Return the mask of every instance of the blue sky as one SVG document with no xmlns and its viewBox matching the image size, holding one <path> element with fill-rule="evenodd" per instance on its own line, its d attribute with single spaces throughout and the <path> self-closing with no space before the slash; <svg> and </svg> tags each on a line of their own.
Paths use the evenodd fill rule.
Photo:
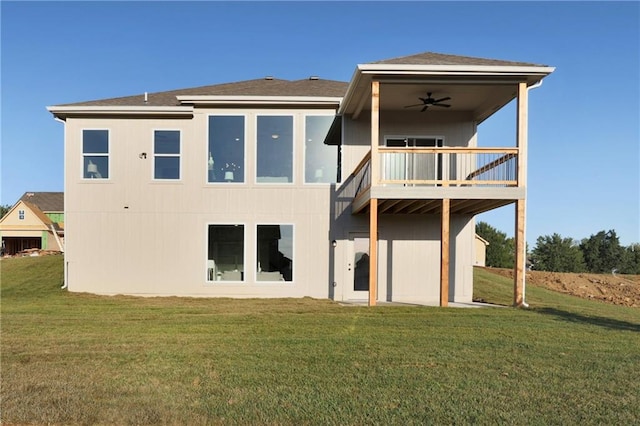
<svg viewBox="0 0 640 426">
<path fill-rule="evenodd" d="M 357 64 L 427 51 L 537 63 L 557 67 L 555 72 L 530 94 L 528 219 L 527 232 L 531 247 L 538 236 L 556 233 L 579 240 L 603 230 L 615 229 L 624 245 L 640 241 L 640 2 L 178 2 L 1 2 L 1 204 L 12 204 L 26 191 L 63 191 L 63 125 L 55 121 L 45 106 L 258 78 L 268 75 L 286 79 L 301 79 L 315 74 L 322 78 L 349 81 Z M 480 126 L 479 139 L 483 147 L 515 144 L 515 110 L 512 104 Z M 478 217 L 512 236 L 514 208 L 509 206 Z"/>
</svg>

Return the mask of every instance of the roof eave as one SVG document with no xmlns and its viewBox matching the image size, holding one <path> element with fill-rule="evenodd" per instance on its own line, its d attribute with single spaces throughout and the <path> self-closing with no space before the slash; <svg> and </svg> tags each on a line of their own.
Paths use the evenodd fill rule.
<svg viewBox="0 0 640 426">
<path fill-rule="evenodd" d="M 531 74 L 549 74 L 555 70 L 555 67 L 539 66 L 501 65 L 433 65 L 397 64 L 359 64 L 357 68 L 360 72 L 369 74 L 373 73 L 406 72 L 417 72 L 426 74 L 433 73 L 443 73 L 457 75 L 462 75 L 469 74 L 473 75 L 482 74 L 522 74 L 526 75 Z"/>
<path fill-rule="evenodd" d="M 184 95 L 176 97 L 181 104 L 198 105 L 297 105 L 324 105 L 337 107 L 343 99 L 342 97 L 323 97 L 301 96 L 260 96 L 238 95 L 234 96 L 224 95 Z"/>
<path fill-rule="evenodd" d="M 128 115 L 143 116 L 176 116 L 193 117 L 193 106 L 48 106 L 46 109 L 56 117 L 63 120 L 69 117 L 82 116 Z"/>
</svg>

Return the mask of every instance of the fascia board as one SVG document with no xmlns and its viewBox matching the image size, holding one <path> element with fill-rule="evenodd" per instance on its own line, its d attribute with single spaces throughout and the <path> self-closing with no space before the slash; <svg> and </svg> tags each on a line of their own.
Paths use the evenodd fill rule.
<svg viewBox="0 0 640 426">
<path fill-rule="evenodd" d="M 113 115 L 115 114 L 163 116 L 161 115 L 173 116 L 180 115 L 189 116 L 193 116 L 193 107 L 189 106 L 48 106 L 47 110 L 55 116 L 59 118 L 64 118 L 71 115 Z"/>
<path fill-rule="evenodd" d="M 361 75 L 362 75 L 359 68 L 356 68 L 353 74 L 346 92 L 338 110 L 338 115 L 342 115 L 344 113 L 345 105 L 349 104 L 360 81 Z"/>
<path fill-rule="evenodd" d="M 238 95 L 234 96 L 218 95 L 185 95 L 181 96 L 177 96 L 178 101 L 184 104 L 223 104 L 227 105 L 231 104 L 248 105 L 316 105 L 322 104 L 331 105 L 338 105 L 341 101 L 343 97 L 319 97 L 297 96 L 242 96 Z"/>
<path fill-rule="evenodd" d="M 389 73 L 420 73 L 429 74 L 434 73 L 439 74 L 466 75 L 476 75 L 480 74 L 495 75 L 539 75 L 541 74 L 546 75 L 552 73 L 555 69 L 554 67 L 536 66 L 498 66 L 476 65 L 408 65 L 386 64 L 359 64 L 358 68 L 361 72 L 369 74 L 374 73 L 388 74 Z"/>
</svg>

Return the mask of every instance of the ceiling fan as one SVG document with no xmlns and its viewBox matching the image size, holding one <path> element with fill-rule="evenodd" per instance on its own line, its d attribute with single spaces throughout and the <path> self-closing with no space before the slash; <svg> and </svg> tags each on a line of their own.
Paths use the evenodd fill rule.
<svg viewBox="0 0 640 426">
<path fill-rule="evenodd" d="M 445 97 L 438 99 L 434 99 L 432 96 L 432 92 L 428 92 L 426 98 L 419 97 L 419 99 L 422 103 L 412 105 L 408 105 L 403 108 L 408 108 L 412 107 L 421 106 L 423 107 L 420 112 L 423 112 L 428 109 L 429 106 L 435 106 L 448 108 L 452 105 L 440 103 L 451 99 L 451 97 Z"/>
</svg>

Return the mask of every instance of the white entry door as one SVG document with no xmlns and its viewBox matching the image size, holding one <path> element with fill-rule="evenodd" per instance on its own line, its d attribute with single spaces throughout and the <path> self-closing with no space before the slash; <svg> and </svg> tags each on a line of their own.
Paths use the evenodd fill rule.
<svg viewBox="0 0 640 426">
<path fill-rule="evenodd" d="M 369 240 L 368 236 L 354 236 L 348 240 L 347 261 L 347 280 L 345 288 L 345 299 L 350 300 L 368 300 L 369 296 Z"/>
</svg>

